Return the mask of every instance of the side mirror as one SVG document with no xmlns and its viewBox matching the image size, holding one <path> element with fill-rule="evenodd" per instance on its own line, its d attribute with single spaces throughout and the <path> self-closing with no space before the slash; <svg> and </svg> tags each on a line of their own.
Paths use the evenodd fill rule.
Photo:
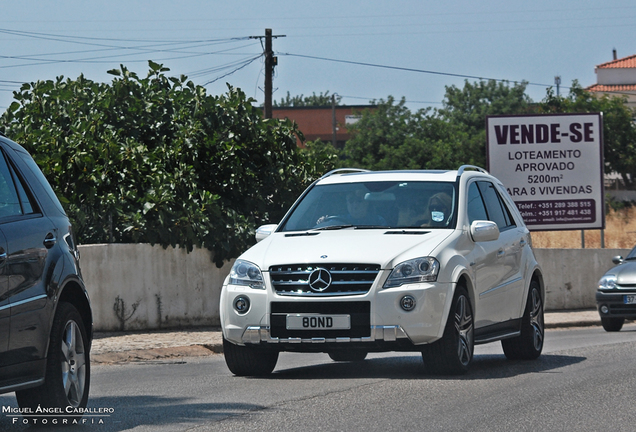
<svg viewBox="0 0 636 432">
<path fill-rule="evenodd" d="M 619 255 L 620 256 L 615 256 L 612 258 L 612 262 L 617 265 L 621 264 L 623 261 L 623 257 Z"/>
<path fill-rule="evenodd" d="M 260 226 L 256 231 L 255 236 L 257 242 L 259 242 L 267 237 L 273 233 L 277 227 L 277 225 L 275 224 L 268 224 Z"/>
<path fill-rule="evenodd" d="M 500 233 L 497 225 L 495 222 L 482 220 L 478 220 L 473 222 L 470 227 L 470 231 L 473 241 L 478 242 L 494 241 L 498 239 Z"/>
</svg>

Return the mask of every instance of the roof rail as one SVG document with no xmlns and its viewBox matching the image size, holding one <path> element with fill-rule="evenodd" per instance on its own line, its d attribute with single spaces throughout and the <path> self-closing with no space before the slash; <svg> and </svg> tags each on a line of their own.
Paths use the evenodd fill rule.
<svg viewBox="0 0 636 432">
<path fill-rule="evenodd" d="M 463 165 L 458 169 L 458 173 L 457 176 L 460 177 L 464 172 L 468 170 L 477 171 L 482 173 L 489 174 L 486 170 L 480 167 L 472 165 Z"/>
<path fill-rule="evenodd" d="M 344 172 L 370 172 L 370 170 L 355 168 L 339 168 L 330 171 L 322 176 L 321 177 L 320 179 L 322 179 L 332 175 Z"/>
</svg>

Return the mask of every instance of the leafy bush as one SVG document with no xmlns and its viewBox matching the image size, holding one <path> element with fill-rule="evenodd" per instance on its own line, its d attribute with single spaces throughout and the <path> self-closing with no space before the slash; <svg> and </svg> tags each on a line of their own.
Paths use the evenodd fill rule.
<svg viewBox="0 0 636 432">
<path fill-rule="evenodd" d="M 289 121 L 276 119 L 264 120 L 261 112 L 241 90 L 228 86 L 228 93 L 221 96 L 209 96 L 203 87 L 196 86 L 184 76 L 177 78 L 165 76 L 166 68 L 151 61 L 147 78 L 141 78 L 124 67 L 108 72 L 115 76 L 111 84 L 96 83 L 81 76 L 75 80 L 62 78 L 25 84 L 14 95 L 15 100 L 0 120 L 7 136 L 22 145 L 32 154 L 57 193 L 72 221 L 80 243 L 147 243 L 185 247 L 190 251 L 195 245 L 213 250 L 216 265 L 239 254 L 252 243 L 254 227 L 266 222 L 277 222 L 300 192 L 319 174 L 316 167 L 296 146 L 297 127 Z"/>
</svg>

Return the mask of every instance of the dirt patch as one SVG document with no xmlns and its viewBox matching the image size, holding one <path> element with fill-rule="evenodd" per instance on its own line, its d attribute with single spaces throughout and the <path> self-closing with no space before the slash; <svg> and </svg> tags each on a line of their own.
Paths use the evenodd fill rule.
<svg viewBox="0 0 636 432">
<path fill-rule="evenodd" d="M 223 351 L 215 346 L 194 345 L 182 347 L 172 347 L 134 350 L 96 354 L 91 356 L 91 363 L 102 364 L 114 364 L 134 362 L 144 362 L 166 360 L 170 360 L 182 357 L 192 357 L 207 356 L 217 354 Z"/>
</svg>

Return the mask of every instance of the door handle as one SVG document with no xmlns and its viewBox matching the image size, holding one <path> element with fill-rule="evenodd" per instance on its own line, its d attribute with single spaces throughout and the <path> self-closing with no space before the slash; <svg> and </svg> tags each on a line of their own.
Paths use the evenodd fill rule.
<svg viewBox="0 0 636 432">
<path fill-rule="evenodd" d="M 57 238 L 52 233 L 48 233 L 45 238 L 43 243 L 46 248 L 49 249 L 53 247 L 56 243 L 57 242 Z"/>
<path fill-rule="evenodd" d="M 497 254 L 497 258 L 499 258 L 503 257 L 505 253 L 503 249 L 499 249 L 501 250 L 498 250 Z"/>
<path fill-rule="evenodd" d="M 7 254 L 4 248 L 0 247 L 0 265 L 3 265 L 5 262 L 7 258 Z"/>
</svg>

